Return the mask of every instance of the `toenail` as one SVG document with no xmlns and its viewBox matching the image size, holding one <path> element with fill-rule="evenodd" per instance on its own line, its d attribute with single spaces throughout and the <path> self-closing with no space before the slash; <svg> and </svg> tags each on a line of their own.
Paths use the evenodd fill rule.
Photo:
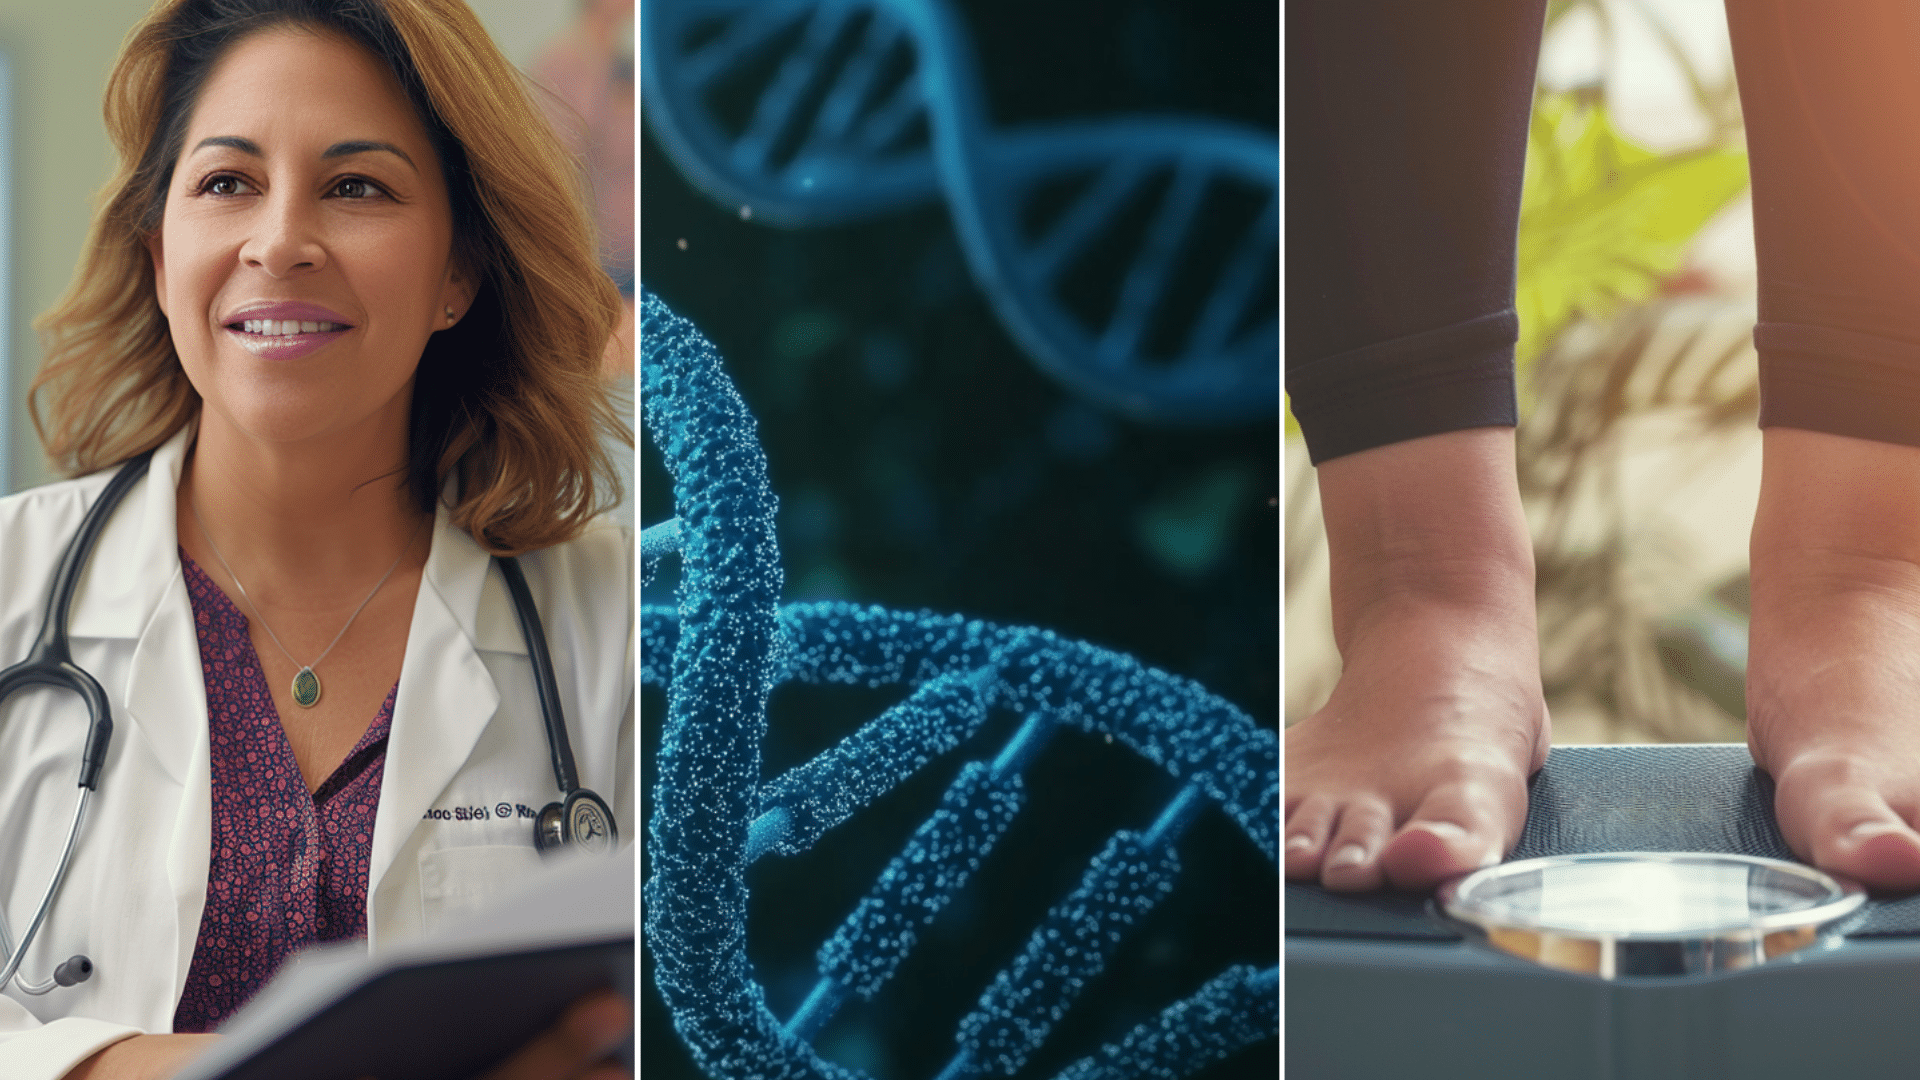
<svg viewBox="0 0 1920 1080">
<path fill-rule="evenodd" d="M 1412 826 L 1429 832 L 1444 841 L 1454 842 L 1465 840 L 1469 835 L 1466 829 L 1452 822 L 1440 821 L 1424 821 L 1416 823 Z"/>
<path fill-rule="evenodd" d="M 1863 822 L 1856 825 L 1849 830 L 1848 835 L 1850 839 L 1861 840 L 1877 835 L 1899 831 L 1897 826 L 1889 822 L 1875 820 Z"/>
<path fill-rule="evenodd" d="M 1362 845 L 1355 843 L 1348 843 L 1335 852 L 1328 862 L 1328 867 L 1341 867 L 1363 863 L 1366 857 L 1366 850 Z"/>
<path fill-rule="evenodd" d="M 1302 851 L 1308 851 L 1315 847 L 1314 839 L 1310 836 L 1302 834 L 1293 836 L 1287 841 L 1286 848 L 1287 852 Z"/>
<path fill-rule="evenodd" d="M 1469 839 L 1471 835 L 1467 829 L 1453 822 L 1441 821 L 1422 821 L 1413 823 L 1407 827 L 1420 829 L 1428 832 L 1444 843 L 1453 844 L 1460 844 Z M 1499 864 L 1502 860 L 1503 851 L 1498 846 L 1489 846 L 1481 857 L 1477 860 L 1476 868 L 1482 869 Z"/>
</svg>

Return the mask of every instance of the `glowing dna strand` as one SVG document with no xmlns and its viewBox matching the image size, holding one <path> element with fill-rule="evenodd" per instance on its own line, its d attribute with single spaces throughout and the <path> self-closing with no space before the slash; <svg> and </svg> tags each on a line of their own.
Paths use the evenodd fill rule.
<svg viewBox="0 0 1920 1080">
<path fill-rule="evenodd" d="M 677 518 L 642 531 L 643 589 L 668 557 L 682 560 L 677 606 L 642 608 L 642 683 L 666 688 L 667 708 L 650 824 L 647 928 L 658 988 L 695 1060 L 715 1080 L 857 1077 L 861 1074 L 818 1058 L 808 1041 L 850 996 L 871 997 L 889 980 L 923 928 L 956 895 L 1026 801 L 1022 773 L 1051 733 L 1066 726 L 1111 737 L 1168 771 L 1185 786 L 1145 830 L 1118 833 L 962 1021 L 945 1079 L 1015 1073 L 1113 953 L 1125 932 L 1171 889 L 1179 867 L 1174 842 L 1208 802 L 1220 806 L 1277 869 L 1278 739 L 1243 713 L 1190 681 L 1144 667 L 1130 657 L 1037 630 L 838 603 L 776 606 L 782 577 L 774 537 L 774 503 L 753 422 L 707 340 L 642 289 L 641 360 L 644 424 L 673 474 Z M 762 855 L 794 855 L 920 768 L 966 741 L 995 708 L 1016 710 L 1026 720 L 993 760 L 967 763 L 937 808 L 817 955 L 821 979 L 797 1013 L 783 1023 L 771 1014 L 745 957 L 746 867 Z M 1061 1073 L 1070 1080 L 1133 1076 L 1180 1077 L 1278 1030 L 1277 967 L 1234 966 L 1124 1037 Z M 913 688 L 905 699 L 820 756 L 764 785 L 759 781 L 768 694 L 784 680 Z"/>
<path fill-rule="evenodd" d="M 992 130 L 958 19 L 941 0 L 647 0 L 642 6 L 643 99 L 657 139 L 687 177 L 713 199 L 778 225 L 844 223 L 943 194 L 972 271 L 1010 333 L 1045 371 L 1089 399 L 1139 420 L 1182 423 L 1252 420 L 1275 416 L 1279 403 L 1277 313 L 1265 303 L 1277 291 L 1278 144 L 1270 132 L 1206 119 L 1138 117 Z M 1102 246 L 1158 188 L 1150 220 L 1117 281 L 1102 281 L 1095 299 L 1066 300 L 1070 276 L 1095 265 L 1103 276 L 1115 256 Z M 727 123 L 715 97 L 766 65 L 777 60 L 742 122 Z M 1238 236 L 1216 251 L 1199 240 L 1224 223 Z M 1177 283 L 1211 281 L 1205 296 L 1177 294 Z"/>
</svg>

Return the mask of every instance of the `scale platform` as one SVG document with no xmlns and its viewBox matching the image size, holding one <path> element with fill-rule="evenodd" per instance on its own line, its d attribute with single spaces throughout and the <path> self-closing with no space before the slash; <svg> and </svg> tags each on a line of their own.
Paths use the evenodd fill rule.
<svg viewBox="0 0 1920 1080">
<path fill-rule="evenodd" d="M 1920 1076 L 1920 896 L 1873 900 L 1837 926 L 1829 941 L 1744 970 L 1704 975 L 1620 976 L 1611 980 L 1544 967 L 1490 948 L 1441 916 L 1429 896 L 1385 893 L 1352 897 L 1290 882 L 1286 888 L 1286 1074 L 1325 1080 L 1470 1077 L 1476 1080 L 1807 1080 L 1816 1076 Z M 1793 859 L 1772 817 L 1772 780 L 1754 768 L 1745 745 L 1558 746 L 1532 782 L 1528 820 L 1512 860 L 1596 852 L 1694 851 Z"/>
</svg>

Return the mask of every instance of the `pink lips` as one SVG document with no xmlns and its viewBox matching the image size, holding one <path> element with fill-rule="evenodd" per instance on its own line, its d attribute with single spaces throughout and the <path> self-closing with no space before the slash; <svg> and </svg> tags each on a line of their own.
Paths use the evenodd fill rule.
<svg viewBox="0 0 1920 1080">
<path fill-rule="evenodd" d="M 345 330 L 275 335 L 249 333 L 241 328 L 244 321 L 263 320 L 336 323 L 352 328 L 347 319 L 338 313 L 317 305 L 299 302 L 279 302 L 246 306 L 227 315 L 221 322 L 227 332 L 244 348 L 254 355 L 271 360 L 293 360 L 309 354 L 343 335 Z"/>
</svg>

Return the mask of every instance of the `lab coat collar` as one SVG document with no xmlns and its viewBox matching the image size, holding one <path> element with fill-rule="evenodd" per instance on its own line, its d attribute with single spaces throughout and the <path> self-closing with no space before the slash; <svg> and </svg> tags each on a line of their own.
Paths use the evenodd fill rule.
<svg viewBox="0 0 1920 1080">
<path fill-rule="evenodd" d="M 70 615 L 70 636 L 77 638 L 140 638 L 180 570 L 175 498 L 194 427 L 189 424 L 155 450 L 146 477 L 128 493 L 119 509 L 110 518 L 84 571 Z M 118 471 L 118 466 L 99 475 L 104 478 Z"/>
<path fill-rule="evenodd" d="M 128 493 L 118 511 L 109 519 L 84 570 L 69 618 L 70 637 L 142 639 L 180 572 L 176 493 L 196 427 L 189 425 L 155 450 L 147 476 Z M 422 586 L 430 583 L 449 602 L 445 614 L 455 619 L 472 646 L 489 651 L 527 655 L 503 582 L 492 572 L 489 558 L 465 531 L 452 525 L 444 500 L 436 510 L 434 536 Z M 98 474 L 103 483 L 117 468 Z"/>
<path fill-rule="evenodd" d="M 124 700 L 113 704 L 150 746 L 172 780 L 184 784 L 192 773 L 204 775 L 206 755 L 206 705 L 197 635 L 181 571 L 175 516 L 175 495 L 193 430 L 191 424 L 155 450 L 146 478 L 133 488 L 107 523 L 83 573 L 70 618 L 71 637 L 137 639 L 129 666 Z"/>
</svg>

